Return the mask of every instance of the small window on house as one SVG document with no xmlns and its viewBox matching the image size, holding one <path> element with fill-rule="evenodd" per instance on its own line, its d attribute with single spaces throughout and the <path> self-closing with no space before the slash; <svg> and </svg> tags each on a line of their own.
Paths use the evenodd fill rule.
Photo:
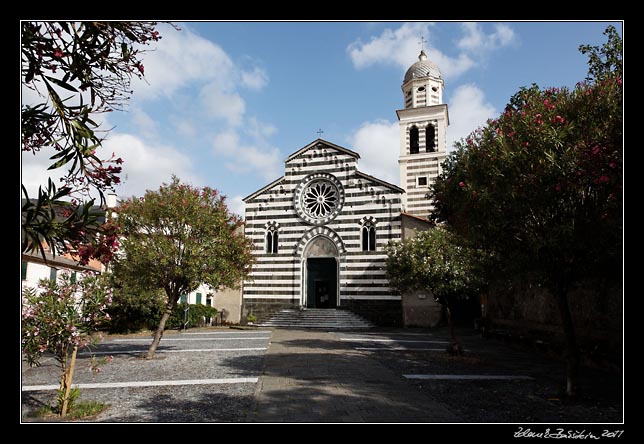
<svg viewBox="0 0 644 444">
<path fill-rule="evenodd" d="M 186 302 L 187 304 L 187 296 L 186 294 L 182 294 L 180 298 L 180 302 L 185 304 Z"/>
<path fill-rule="evenodd" d="M 421 92 L 425 91 L 425 87 L 422 87 L 422 86 L 418 88 L 418 91 Z"/>
<path fill-rule="evenodd" d="M 419 153 L 419 131 L 417 127 L 416 126 L 412 126 L 409 133 L 410 135 L 410 154 L 415 154 Z"/>
<path fill-rule="evenodd" d="M 27 276 L 28 262 L 22 261 L 21 264 L 21 280 L 26 280 L 27 278 Z"/>
<path fill-rule="evenodd" d="M 52 267 L 50 267 L 50 280 L 54 280 L 54 282 L 57 278 L 57 269 Z"/>
<path fill-rule="evenodd" d="M 266 245 L 265 252 L 268 254 L 277 254 L 279 246 L 278 247 L 279 239 L 278 233 L 275 227 L 272 227 L 267 230 L 266 235 Z"/>
<path fill-rule="evenodd" d="M 196 304 L 201 305 L 202 301 L 202 294 L 200 293 L 196 293 Z"/>
<path fill-rule="evenodd" d="M 439 89 L 435 86 L 431 88 L 433 89 L 432 90 L 433 92 L 437 92 L 438 90 Z"/>
<path fill-rule="evenodd" d="M 211 305 L 212 307 L 212 299 L 211 297 L 207 297 L 206 300 L 206 305 L 210 307 Z"/>
<path fill-rule="evenodd" d="M 429 124 L 426 128 L 426 151 L 429 152 L 433 152 L 436 150 L 435 147 L 435 127 L 431 124 Z"/>
<path fill-rule="evenodd" d="M 72 284 L 76 283 L 77 279 L 77 272 L 75 271 L 73 271 L 70 276 L 70 281 Z"/>
<path fill-rule="evenodd" d="M 376 247 L 376 227 L 369 223 L 364 225 L 361 230 L 362 246 L 362 251 L 375 251 Z"/>
<path fill-rule="evenodd" d="M 420 187 L 426 187 L 428 184 L 428 180 L 426 176 L 421 176 L 417 177 L 417 186 Z"/>
</svg>

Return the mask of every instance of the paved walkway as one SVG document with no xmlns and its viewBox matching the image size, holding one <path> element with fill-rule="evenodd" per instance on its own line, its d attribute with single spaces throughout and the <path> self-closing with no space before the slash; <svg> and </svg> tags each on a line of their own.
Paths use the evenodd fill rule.
<svg viewBox="0 0 644 444">
<path fill-rule="evenodd" d="M 430 422 L 459 422 L 459 418 L 439 403 L 364 352 L 356 350 L 347 343 L 338 340 L 337 334 L 317 331 L 275 329 L 271 339 L 271 344 L 265 358 L 265 367 L 256 391 L 256 404 L 246 420 L 253 422 Z"/>
</svg>

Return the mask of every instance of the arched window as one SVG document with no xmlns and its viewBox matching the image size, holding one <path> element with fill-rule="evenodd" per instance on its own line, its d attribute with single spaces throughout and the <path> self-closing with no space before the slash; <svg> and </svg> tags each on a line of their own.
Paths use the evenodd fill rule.
<svg viewBox="0 0 644 444">
<path fill-rule="evenodd" d="M 419 131 L 417 127 L 416 126 L 412 126 L 409 133 L 410 135 L 410 154 L 415 154 L 419 153 Z"/>
<path fill-rule="evenodd" d="M 361 230 L 362 246 L 362 251 L 376 251 L 376 227 L 369 223 L 364 225 Z"/>
<path fill-rule="evenodd" d="M 278 254 L 278 244 L 279 242 L 277 229 L 274 227 L 270 227 L 266 233 L 266 245 L 265 252 L 268 254 Z"/>
<path fill-rule="evenodd" d="M 432 152 L 436 150 L 435 143 L 435 129 L 434 125 L 430 124 L 426 127 L 426 151 L 428 152 Z"/>
</svg>

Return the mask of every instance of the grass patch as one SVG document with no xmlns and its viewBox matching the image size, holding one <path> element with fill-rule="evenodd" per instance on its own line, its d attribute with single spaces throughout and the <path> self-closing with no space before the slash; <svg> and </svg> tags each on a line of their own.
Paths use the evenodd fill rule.
<svg viewBox="0 0 644 444">
<path fill-rule="evenodd" d="M 41 407 L 36 413 L 36 417 L 47 419 L 69 420 L 86 419 L 94 417 L 106 410 L 109 406 L 109 404 L 101 403 L 97 401 L 76 401 L 68 410 L 65 418 L 60 418 L 58 407 L 46 406 Z"/>
</svg>

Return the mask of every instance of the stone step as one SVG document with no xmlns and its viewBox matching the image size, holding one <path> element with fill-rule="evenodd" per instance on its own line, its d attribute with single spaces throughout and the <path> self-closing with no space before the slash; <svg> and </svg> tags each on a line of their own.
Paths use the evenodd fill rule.
<svg viewBox="0 0 644 444">
<path fill-rule="evenodd" d="M 265 324 L 288 323 L 295 324 L 312 324 L 310 323 L 333 325 L 370 325 L 369 323 L 358 321 L 341 322 L 339 321 L 324 321 L 302 320 L 287 320 L 275 319 L 273 318 L 262 323 Z"/>
<path fill-rule="evenodd" d="M 321 320 L 341 320 L 350 321 L 354 319 L 356 318 L 348 317 L 334 317 L 312 316 L 305 316 L 301 317 L 293 316 L 274 316 L 270 318 L 273 319 L 298 319 Z"/>
<path fill-rule="evenodd" d="M 266 327 L 291 327 L 302 328 L 359 329 L 372 328 L 374 324 L 354 313 L 346 310 L 328 309 L 308 309 L 304 310 L 292 309 L 285 309 L 276 313 L 268 319 L 256 325 Z"/>
</svg>

